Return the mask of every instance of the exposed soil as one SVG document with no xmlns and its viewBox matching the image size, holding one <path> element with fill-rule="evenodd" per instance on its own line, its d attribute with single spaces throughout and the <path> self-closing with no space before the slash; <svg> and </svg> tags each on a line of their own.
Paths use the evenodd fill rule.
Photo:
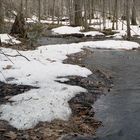
<svg viewBox="0 0 140 140">
<path fill-rule="evenodd" d="M 12 96 L 17 95 L 30 90 L 30 89 L 37 88 L 39 87 L 34 87 L 26 85 L 20 85 L 12 84 L 14 85 L 2 82 L 0 82 L 0 105 L 4 103 L 8 102 L 8 101 Z"/>
<path fill-rule="evenodd" d="M 96 130 L 101 124 L 101 122 L 96 120 L 96 118 L 94 118 L 94 112 L 93 107 L 92 107 L 95 101 L 99 98 L 101 94 L 105 94 L 110 91 L 110 90 L 112 83 L 111 76 L 99 70 L 93 70 L 93 74 L 86 78 L 77 76 L 70 76 L 68 82 L 65 82 L 65 84 L 76 85 L 83 87 L 87 89 L 87 93 L 80 93 L 73 98 L 69 101 L 69 104 L 72 110 L 72 114 L 69 119 L 69 121 L 55 120 L 49 123 L 50 122 L 41 122 L 34 128 L 29 130 L 21 131 L 18 130 L 9 125 L 8 123 L 4 121 L 0 121 L 0 140 L 52 140 L 56 140 L 61 137 L 65 135 L 66 136 L 61 139 L 66 139 L 67 135 L 72 134 L 76 135 L 78 134 L 86 136 L 90 136 L 95 134 Z M 0 104 L 7 103 L 10 98 L 10 97 L 15 95 L 20 94 L 33 88 L 35 88 L 34 87 L 23 85 L 12 85 L 0 82 Z M 84 51 L 68 56 L 68 59 L 63 62 L 66 63 L 79 65 L 83 67 L 89 67 L 84 65 L 83 61 L 86 56 L 94 52 L 92 52 L 86 49 Z"/>
</svg>

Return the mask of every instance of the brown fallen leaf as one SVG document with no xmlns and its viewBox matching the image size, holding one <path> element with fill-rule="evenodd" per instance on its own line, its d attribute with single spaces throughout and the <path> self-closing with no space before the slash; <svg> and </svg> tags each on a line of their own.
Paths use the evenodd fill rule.
<svg viewBox="0 0 140 140">
<path fill-rule="evenodd" d="M 12 139 L 10 140 L 15 140 L 17 138 L 17 134 L 15 132 L 11 131 L 3 135 L 6 137 Z"/>
<path fill-rule="evenodd" d="M 12 65 L 8 65 L 4 68 L 2 69 L 4 70 L 13 68 L 12 67 Z"/>
</svg>

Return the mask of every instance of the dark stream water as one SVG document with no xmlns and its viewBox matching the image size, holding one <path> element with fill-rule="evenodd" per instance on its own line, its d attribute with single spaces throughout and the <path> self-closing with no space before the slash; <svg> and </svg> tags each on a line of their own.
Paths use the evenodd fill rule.
<svg viewBox="0 0 140 140">
<path fill-rule="evenodd" d="M 95 117 L 103 123 L 103 126 L 98 129 L 97 132 L 96 138 L 90 138 L 86 137 L 72 138 L 69 139 L 73 140 L 108 140 L 140 140 L 140 51 L 128 51 L 98 50 L 94 50 L 94 53 L 85 59 L 85 63 L 91 69 L 95 69 L 95 68 L 104 70 L 113 75 L 111 76 L 115 77 L 113 78 L 114 86 L 110 93 L 106 95 L 102 95 L 96 102 L 93 107 L 96 113 Z M 42 38 L 42 40 L 40 40 L 40 44 L 43 45 L 56 44 L 71 43 L 76 41 L 72 38 L 65 39 L 51 38 Z M 77 40 L 78 43 L 80 41 L 78 40 Z"/>
<path fill-rule="evenodd" d="M 97 101 L 94 105 L 94 107 L 96 114 L 96 118 L 99 120 L 103 122 L 103 127 L 100 127 L 97 132 L 97 137 L 101 140 L 140 140 L 140 51 L 111 51 L 99 50 L 95 50 L 95 53 L 87 58 L 85 61 L 86 65 L 87 63 L 91 69 L 93 68 L 97 68 L 102 69 L 112 74 L 114 78 L 114 86 L 110 93 L 105 96 L 103 95 Z"/>
</svg>

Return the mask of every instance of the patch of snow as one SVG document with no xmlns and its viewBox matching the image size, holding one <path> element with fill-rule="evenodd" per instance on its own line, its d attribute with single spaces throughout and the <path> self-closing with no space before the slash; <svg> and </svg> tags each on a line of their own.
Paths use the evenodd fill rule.
<svg viewBox="0 0 140 140">
<path fill-rule="evenodd" d="M 91 31 L 87 32 L 83 32 L 83 33 L 86 37 L 88 35 L 93 36 L 100 35 L 104 35 L 104 34 L 98 31 Z"/>
<path fill-rule="evenodd" d="M 72 34 L 76 33 L 81 34 L 80 29 L 81 31 L 81 27 L 77 27 L 65 26 L 60 26 L 62 27 L 58 27 L 51 30 L 56 34 Z"/>
<path fill-rule="evenodd" d="M 139 48 L 140 46 L 140 44 L 134 42 L 128 41 L 114 40 L 106 40 L 102 41 L 96 41 L 92 42 L 94 41 L 86 42 L 83 44 L 86 48 L 87 47 L 99 49 L 119 49 L 117 50 L 121 49 L 128 50 L 136 48 Z"/>
<path fill-rule="evenodd" d="M 80 67 L 75 65 L 63 64 L 61 61 L 67 58 L 67 54 L 75 53 L 81 51 L 81 46 L 78 47 L 74 45 L 71 46 L 67 45 L 56 45 L 52 46 L 46 46 L 38 48 L 38 50 L 33 51 L 19 52 L 21 53 L 30 59 L 30 63 L 24 58 L 20 57 L 10 58 L 14 63 L 11 69 L 3 70 L 6 66 L 11 64 L 4 56 L 0 55 L 1 65 L 0 71 L 7 77 L 5 78 L 12 77 L 16 78 L 9 83 L 24 84 L 36 86 L 41 88 L 37 89 L 34 89 L 19 95 L 15 96 L 10 99 L 14 103 L 0 106 L 0 112 L 2 112 L 0 119 L 8 121 L 10 124 L 18 129 L 28 129 L 35 126 L 38 122 L 43 121 L 51 121 L 55 119 L 60 119 L 67 120 L 71 114 L 71 110 L 69 107 L 68 101 L 77 94 L 81 92 L 85 92 L 86 90 L 80 87 L 67 85 L 56 82 L 56 80 L 61 80 L 61 78 L 56 78 L 66 76 L 76 75 L 85 77 L 92 73 L 88 69 Z M 2 48 L 3 51 L 8 54 L 15 55 L 17 52 L 11 49 Z M 4 81 L 3 77 L 0 74 L 0 81 Z M 62 82 L 67 79 L 62 78 Z"/>
<path fill-rule="evenodd" d="M 71 110 L 69 106 L 68 101 L 73 97 L 80 92 L 85 92 L 86 90 L 78 86 L 72 86 L 55 82 L 58 80 L 66 81 L 67 79 L 63 78 L 59 78 L 61 77 L 74 75 L 86 77 L 91 74 L 91 71 L 85 68 L 75 65 L 67 64 L 63 64 L 62 61 L 67 58 L 67 55 L 81 51 L 85 47 L 97 48 L 116 49 L 130 49 L 139 47 L 139 44 L 133 42 L 125 41 L 121 41 L 108 40 L 104 41 L 96 41 L 76 43 L 70 44 L 56 45 L 40 46 L 37 50 L 29 51 L 20 51 L 20 53 L 29 58 L 31 62 L 28 62 L 25 58 L 21 57 L 12 57 L 10 58 L 14 64 L 13 66 L 7 59 L 7 58 L 0 54 L 0 58 L 1 64 L 0 70 L 7 78 L 14 77 L 13 81 L 8 82 L 10 83 L 23 84 L 35 86 L 40 87 L 39 89 L 33 89 L 29 91 L 19 95 L 14 96 L 9 100 L 14 102 L 9 104 L 9 103 L 0 106 L 0 113 L 1 111 L 0 119 L 8 121 L 10 124 L 18 129 L 28 129 L 33 127 L 41 121 L 51 121 L 57 119 L 67 120 L 71 114 Z M 1 48 L 6 54 L 15 55 L 17 52 L 11 49 Z M 8 65 L 12 65 L 12 69 L 3 69 Z M 3 77 L 0 74 L 0 81 L 4 81 Z"/>
<path fill-rule="evenodd" d="M 20 44 L 21 42 L 16 39 L 16 38 L 11 36 L 7 34 L 0 34 L 0 38 L 2 43 L 9 44 Z"/>
<path fill-rule="evenodd" d="M 80 34 L 84 34 L 86 37 L 88 35 L 93 36 L 100 35 L 104 35 L 104 34 L 98 31 L 93 31 L 83 32 L 79 31 L 83 28 L 79 26 L 79 27 L 64 26 L 63 26 L 60 27 L 58 27 L 51 30 L 56 34 L 74 34 L 75 33 Z"/>
</svg>

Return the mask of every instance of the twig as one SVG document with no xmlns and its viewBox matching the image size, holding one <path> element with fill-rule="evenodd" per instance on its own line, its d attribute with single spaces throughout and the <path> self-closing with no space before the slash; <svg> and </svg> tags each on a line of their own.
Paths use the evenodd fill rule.
<svg viewBox="0 0 140 140">
<path fill-rule="evenodd" d="M 20 56 L 23 57 L 28 61 L 30 61 L 28 58 L 23 55 L 18 51 L 16 52 L 19 54 L 13 55 L 5 54 L 1 49 L 0 52 L 1 50 L 0 54 L 4 54 L 2 55 L 6 56 L 6 58 L 14 64 L 11 59 L 8 58 L 11 57 L 16 57 Z"/>
<path fill-rule="evenodd" d="M 30 61 L 28 58 L 23 55 L 17 50 L 16 50 L 19 55 L 19 56 L 23 57 L 28 61 Z"/>
<path fill-rule="evenodd" d="M 0 72 L 5 81 L 7 82 L 6 78 L 1 70 Z"/>
<path fill-rule="evenodd" d="M 14 64 L 12 60 L 9 58 L 7 54 L 6 54 L 1 50 L 0 49 L 0 53 L 4 55 L 12 64 Z"/>
</svg>

